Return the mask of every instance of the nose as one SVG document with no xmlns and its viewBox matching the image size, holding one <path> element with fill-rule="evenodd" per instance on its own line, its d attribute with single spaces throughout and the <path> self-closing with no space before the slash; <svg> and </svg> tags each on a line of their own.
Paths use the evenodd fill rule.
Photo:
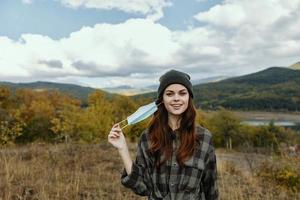
<svg viewBox="0 0 300 200">
<path fill-rule="evenodd" d="M 174 96 L 174 100 L 177 101 L 179 100 L 179 94 L 175 94 Z"/>
</svg>

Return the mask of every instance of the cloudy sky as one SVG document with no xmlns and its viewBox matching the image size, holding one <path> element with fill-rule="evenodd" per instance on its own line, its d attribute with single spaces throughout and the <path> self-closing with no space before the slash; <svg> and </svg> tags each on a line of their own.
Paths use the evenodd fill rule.
<svg viewBox="0 0 300 200">
<path fill-rule="evenodd" d="M 38 80 L 71 83 L 95 87 L 112 87 L 121 85 L 142 86 L 156 84 L 160 75 L 171 68 L 188 72 L 194 80 L 217 76 L 234 76 L 258 71 L 273 66 L 288 66 L 300 60 L 300 0 L 125 0 L 0 0 L 0 81 L 29 82 Z"/>
</svg>

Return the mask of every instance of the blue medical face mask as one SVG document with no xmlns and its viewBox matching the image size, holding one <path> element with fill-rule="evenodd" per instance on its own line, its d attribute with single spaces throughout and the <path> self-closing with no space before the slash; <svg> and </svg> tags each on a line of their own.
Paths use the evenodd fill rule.
<svg viewBox="0 0 300 200">
<path fill-rule="evenodd" d="M 158 107 L 160 104 L 158 105 L 154 102 L 151 103 L 140 107 L 134 113 L 127 117 L 128 118 L 124 120 L 120 122 L 120 123 L 126 120 L 127 120 L 127 124 L 126 125 L 122 127 L 122 129 L 129 125 L 132 125 L 137 123 L 147 118 L 152 115 L 156 110 L 157 112 Z"/>
</svg>

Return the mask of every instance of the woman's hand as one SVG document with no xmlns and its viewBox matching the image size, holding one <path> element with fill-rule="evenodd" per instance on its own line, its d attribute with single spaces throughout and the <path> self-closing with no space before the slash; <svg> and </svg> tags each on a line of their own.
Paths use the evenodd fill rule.
<svg viewBox="0 0 300 200">
<path fill-rule="evenodd" d="M 108 142 L 112 144 L 113 146 L 119 150 L 121 150 L 127 147 L 126 141 L 123 133 L 118 123 L 114 125 L 111 130 L 108 136 Z"/>
<path fill-rule="evenodd" d="M 118 149 L 120 155 L 123 161 L 127 174 L 130 174 L 132 169 L 132 162 L 128 149 L 125 138 L 119 124 L 115 124 L 112 128 L 108 136 L 108 142 L 111 143 L 114 147 Z"/>
</svg>

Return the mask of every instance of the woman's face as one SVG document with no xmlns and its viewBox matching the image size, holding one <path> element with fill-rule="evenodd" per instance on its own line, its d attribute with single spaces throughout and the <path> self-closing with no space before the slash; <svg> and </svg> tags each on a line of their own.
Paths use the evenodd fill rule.
<svg viewBox="0 0 300 200">
<path fill-rule="evenodd" d="M 165 107 L 169 114 L 176 115 L 180 115 L 187 109 L 189 101 L 189 94 L 187 88 L 180 84 L 170 84 L 164 91 L 163 96 L 163 100 Z"/>
</svg>

